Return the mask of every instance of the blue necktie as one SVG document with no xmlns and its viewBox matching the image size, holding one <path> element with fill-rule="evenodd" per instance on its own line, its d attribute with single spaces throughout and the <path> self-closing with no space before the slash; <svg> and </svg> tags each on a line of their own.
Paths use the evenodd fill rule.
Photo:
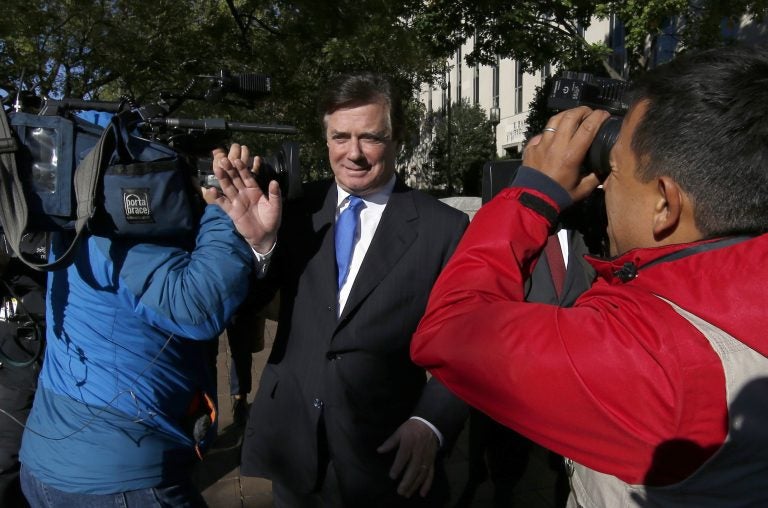
<svg viewBox="0 0 768 508">
<path fill-rule="evenodd" d="M 336 223 L 335 230 L 335 238 L 336 258 L 338 270 L 338 288 L 341 288 L 348 274 L 351 262 L 356 230 L 359 220 L 359 214 L 358 212 L 363 201 L 360 197 L 349 195 L 349 204 L 340 215 Z"/>
</svg>

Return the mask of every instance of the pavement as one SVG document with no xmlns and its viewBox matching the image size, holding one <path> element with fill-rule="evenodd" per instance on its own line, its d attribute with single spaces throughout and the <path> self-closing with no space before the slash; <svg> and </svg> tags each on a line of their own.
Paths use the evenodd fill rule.
<svg viewBox="0 0 768 508">
<path fill-rule="evenodd" d="M 219 341 L 219 351 L 217 359 L 218 375 L 219 421 L 219 436 L 209 452 L 193 474 L 193 481 L 197 484 L 210 508 L 271 508 L 273 504 L 270 480 L 241 476 L 239 466 L 243 428 L 233 425 L 231 400 L 229 393 L 229 371 L 230 357 L 226 337 L 222 336 Z M 555 495 L 555 475 L 549 465 L 548 452 L 536 446 L 531 454 L 526 472 L 514 489 L 513 506 L 520 508 L 556 508 Z M 451 507 L 458 508 L 457 501 L 467 481 L 468 462 L 467 430 L 466 427 L 446 462 L 452 493 Z M 273 342 L 276 326 L 274 321 L 267 320 L 265 330 L 265 349 L 253 355 L 253 374 L 254 386 L 249 397 L 249 402 L 254 395 Z M 488 480 L 478 486 L 471 503 L 460 505 L 464 508 L 494 508 L 492 485 Z"/>
</svg>

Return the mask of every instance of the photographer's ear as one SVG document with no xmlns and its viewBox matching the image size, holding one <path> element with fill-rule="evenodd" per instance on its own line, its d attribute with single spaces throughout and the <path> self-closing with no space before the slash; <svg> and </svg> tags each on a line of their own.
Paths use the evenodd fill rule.
<svg viewBox="0 0 768 508">
<path fill-rule="evenodd" d="M 653 230 L 654 238 L 657 242 L 661 242 L 672 237 L 684 241 L 695 228 L 692 203 L 689 197 L 673 179 L 667 176 L 657 177 L 657 194 L 653 217 Z"/>
</svg>

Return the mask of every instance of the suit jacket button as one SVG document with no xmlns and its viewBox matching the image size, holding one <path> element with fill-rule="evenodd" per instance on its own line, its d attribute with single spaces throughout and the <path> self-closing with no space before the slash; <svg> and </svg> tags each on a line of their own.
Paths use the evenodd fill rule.
<svg viewBox="0 0 768 508">
<path fill-rule="evenodd" d="M 323 406 L 323 401 L 320 399 L 319 398 L 315 398 L 313 401 L 313 406 L 318 409 L 321 409 Z"/>
</svg>

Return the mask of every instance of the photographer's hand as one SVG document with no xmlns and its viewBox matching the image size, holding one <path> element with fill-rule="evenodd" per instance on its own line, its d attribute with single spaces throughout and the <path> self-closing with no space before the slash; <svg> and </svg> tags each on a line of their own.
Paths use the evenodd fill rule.
<svg viewBox="0 0 768 508">
<path fill-rule="evenodd" d="M 214 200 L 232 219 L 237 230 L 257 253 L 265 254 L 270 251 L 275 244 L 277 232 L 280 224 L 282 207 L 280 189 L 277 181 L 270 181 L 268 194 L 264 194 L 258 185 L 251 171 L 257 172 L 260 161 L 258 157 L 254 159 L 252 171 L 248 166 L 250 156 L 247 147 L 234 143 L 230 149 L 229 154 L 225 156 L 223 150 L 214 150 L 213 171 L 221 186 L 221 191 Z M 206 201 L 211 193 L 210 188 L 206 193 Z"/>
<path fill-rule="evenodd" d="M 591 109 L 585 106 L 564 111 L 550 118 L 545 131 L 530 140 L 524 151 L 522 164 L 540 171 L 559 183 L 569 194 L 574 201 L 586 198 L 600 182 L 594 173 L 586 175 L 580 174 L 580 169 L 589 148 L 603 122 L 611 115 L 605 111 Z"/>
</svg>

